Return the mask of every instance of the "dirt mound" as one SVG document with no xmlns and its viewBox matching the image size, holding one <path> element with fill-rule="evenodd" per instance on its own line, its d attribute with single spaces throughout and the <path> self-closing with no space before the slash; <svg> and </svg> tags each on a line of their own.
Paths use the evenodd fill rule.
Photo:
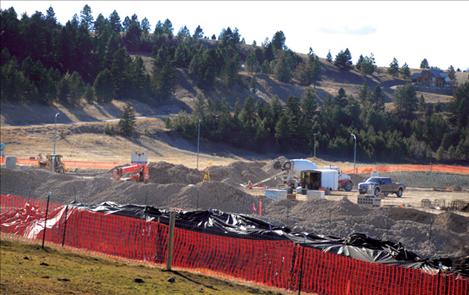
<svg viewBox="0 0 469 295">
<path fill-rule="evenodd" d="M 438 228 L 459 233 L 469 233 L 469 218 L 450 212 L 443 212 L 445 213 L 438 214 L 435 219 L 433 225 Z"/>
<path fill-rule="evenodd" d="M 281 156 L 274 159 L 271 161 L 270 161 L 262 167 L 262 170 L 271 175 L 272 175 L 277 173 L 281 171 L 277 169 L 274 166 L 276 162 L 280 162 L 278 163 L 282 164 L 289 160 L 286 157 L 282 156 Z"/>
<path fill-rule="evenodd" d="M 199 183 L 195 185 L 186 183 L 192 180 L 185 176 L 196 177 L 197 171 L 180 166 L 170 165 L 159 163 L 154 170 L 160 178 L 154 178 L 161 182 L 167 182 L 171 179 L 178 181 L 174 183 L 150 183 L 146 184 L 129 181 L 114 181 L 108 173 L 94 177 L 85 177 L 57 174 L 44 170 L 32 168 L 8 169 L 0 169 L 1 194 L 16 194 L 28 197 L 45 197 L 50 191 L 52 195 L 52 201 L 66 203 L 73 201 L 88 203 L 94 203 L 106 201 L 113 201 L 121 203 L 128 203 L 145 204 L 160 207 L 175 207 L 183 209 L 199 208 L 204 209 L 215 208 L 229 212 L 246 213 L 252 213 L 253 204 L 257 208 L 257 199 L 234 186 L 220 182 Z M 164 172 L 166 166 L 168 168 L 165 176 Z"/>
<path fill-rule="evenodd" d="M 253 208 L 257 208 L 257 200 L 248 194 L 228 184 L 221 182 L 206 182 L 195 185 L 187 186 L 180 190 L 179 193 L 174 196 L 174 202 L 172 202 L 173 207 L 190 208 L 217 209 L 228 212 L 253 213 Z"/>
<path fill-rule="evenodd" d="M 173 183 L 194 184 L 202 181 L 203 177 L 203 172 L 195 169 L 188 168 L 182 165 L 175 165 L 170 163 L 164 162 L 159 162 L 155 163 L 151 163 L 149 166 L 150 181 L 154 183 L 158 183 L 163 184 Z"/>
<path fill-rule="evenodd" d="M 287 158 L 278 158 L 278 159 L 271 161 L 266 164 L 262 162 L 246 162 L 240 161 L 234 162 L 226 166 L 212 166 L 208 167 L 208 171 L 211 181 L 221 182 L 229 184 L 235 187 L 239 187 L 241 184 L 245 184 L 249 181 L 255 183 L 265 179 L 273 175 L 272 173 L 277 173 L 280 171 L 273 168 L 274 163 L 278 160 L 284 161 Z M 164 184 L 173 183 L 192 184 L 196 184 L 202 181 L 203 179 L 204 172 L 194 169 L 188 168 L 182 165 L 176 165 L 165 162 L 150 163 L 150 182 Z M 276 185 L 277 181 L 273 180 L 267 185 Z"/>
<path fill-rule="evenodd" d="M 284 200 L 273 202 L 267 205 L 265 215 L 271 219 L 282 221 L 292 227 L 321 234 L 343 236 L 356 232 L 360 232 L 379 239 L 400 242 L 410 249 L 424 256 L 461 255 L 467 255 L 468 250 L 463 247 L 469 239 L 469 218 L 452 213 L 444 213 L 437 215 L 407 208 L 383 208 L 373 209 L 360 206 L 345 198 L 339 201 L 320 199 L 303 202 Z"/>
<path fill-rule="evenodd" d="M 262 169 L 265 164 L 261 162 L 247 162 L 237 161 L 239 162 L 234 162 L 226 166 L 213 166 L 209 167 L 209 172 L 211 180 L 228 183 L 234 186 L 238 186 L 241 184 L 246 184 L 249 180 L 253 183 L 263 180 L 271 176 L 271 174 L 267 173 Z"/>
<path fill-rule="evenodd" d="M 409 220 L 417 222 L 426 224 L 430 224 L 434 222 L 435 218 L 435 214 L 429 213 L 414 209 L 410 208 L 406 208 L 404 211 L 403 208 L 390 208 L 386 209 L 381 209 L 386 212 L 386 215 L 394 220 Z"/>
</svg>

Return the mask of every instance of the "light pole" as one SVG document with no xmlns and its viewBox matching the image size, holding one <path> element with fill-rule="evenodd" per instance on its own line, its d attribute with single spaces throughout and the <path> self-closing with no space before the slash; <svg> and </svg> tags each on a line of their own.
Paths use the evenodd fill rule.
<svg viewBox="0 0 469 295">
<path fill-rule="evenodd" d="M 354 139 L 354 173 L 356 173 L 356 149 L 357 139 L 355 134 L 351 133 L 351 135 Z"/>
<path fill-rule="evenodd" d="M 57 118 L 59 117 L 60 113 L 57 112 L 54 117 L 54 125 L 55 133 L 53 142 L 53 146 L 52 163 L 52 171 L 55 172 L 56 158 L 56 145 L 57 137 L 58 137 L 56 125 L 57 123 Z"/>
<path fill-rule="evenodd" d="M 199 165 L 199 156 L 200 140 L 200 119 L 198 119 L 197 136 L 197 158 L 196 167 L 198 171 Z"/>
<path fill-rule="evenodd" d="M 313 147 L 313 155 L 315 159 L 316 157 L 316 151 L 317 145 L 316 138 L 316 134 L 314 134 L 313 139 L 314 140 Z"/>
</svg>

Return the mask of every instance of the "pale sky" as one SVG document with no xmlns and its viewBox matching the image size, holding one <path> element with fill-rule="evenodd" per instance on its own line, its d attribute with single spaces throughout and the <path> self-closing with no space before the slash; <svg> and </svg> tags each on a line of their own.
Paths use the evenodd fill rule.
<svg viewBox="0 0 469 295">
<path fill-rule="evenodd" d="M 404 2 L 334 1 L 325 2 L 287 1 L 174 1 L 170 2 L 154 1 L 1 1 L 1 8 L 6 9 L 13 6 L 19 15 L 25 12 L 30 15 L 37 10 L 44 13 L 49 6 L 53 7 L 59 21 L 63 24 L 72 18 L 73 14 L 79 14 L 86 2 L 91 7 L 94 17 L 101 13 L 107 18 L 114 9 L 119 13 L 121 20 L 136 13 L 140 21 L 147 16 L 153 30 L 157 20 L 171 19 L 176 34 L 181 26 L 186 25 L 192 34 L 197 25 L 201 25 L 206 36 L 218 35 L 223 27 L 237 27 L 249 45 L 254 39 L 259 46 L 266 37 L 271 38 L 276 31 L 281 30 L 285 33 L 287 46 L 297 52 L 307 53 L 310 46 L 320 57 L 325 57 L 329 49 L 333 56 L 342 49 L 349 48 L 355 63 L 360 54 L 367 55 L 373 53 L 379 66 L 387 66 L 395 56 L 401 66 L 405 61 L 412 67 L 419 67 L 421 61 L 425 56 L 431 65 L 446 69 L 451 65 L 462 70 L 469 68 L 469 25 L 468 20 L 469 2 L 429 1 Z"/>
</svg>

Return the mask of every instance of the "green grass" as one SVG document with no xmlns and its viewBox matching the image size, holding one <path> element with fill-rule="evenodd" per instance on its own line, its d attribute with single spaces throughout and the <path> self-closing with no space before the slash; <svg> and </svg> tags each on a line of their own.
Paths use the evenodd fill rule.
<svg viewBox="0 0 469 295">
<path fill-rule="evenodd" d="M 87 256 L 64 249 L 47 247 L 43 250 L 39 245 L 26 244 L 18 241 L 1 239 L 0 244 L 0 294 L 7 294 L 274 294 L 274 292 L 244 285 L 229 282 L 210 277 L 184 272 L 167 272 L 157 267 L 128 263 L 122 260 L 92 256 Z M 170 277 L 175 277 L 175 283 L 167 282 Z M 142 279 L 144 283 L 137 283 L 134 279 Z"/>
</svg>

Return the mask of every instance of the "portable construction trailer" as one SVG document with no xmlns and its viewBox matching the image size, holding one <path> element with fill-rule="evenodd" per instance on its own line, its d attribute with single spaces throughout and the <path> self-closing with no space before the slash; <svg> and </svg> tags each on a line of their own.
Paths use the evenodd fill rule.
<svg viewBox="0 0 469 295">
<path fill-rule="evenodd" d="M 327 190 L 333 191 L 338 190 L 338 180 L 339 178 L 338 171 L 334 169 L 315 169 L 315 170 L 320 172 L 321 174 L 321 187 Z"/>
<path fill-rule="evenodd" d="M 315 190 L 324 189 L 329 191 L 338 190 L 338 171 L 334 169 L 314 169 L 312 170 L 307 170 L 301 171 L 300 180 L 300 184 L 303 189 L 310 190 Z"/>
</svg>

